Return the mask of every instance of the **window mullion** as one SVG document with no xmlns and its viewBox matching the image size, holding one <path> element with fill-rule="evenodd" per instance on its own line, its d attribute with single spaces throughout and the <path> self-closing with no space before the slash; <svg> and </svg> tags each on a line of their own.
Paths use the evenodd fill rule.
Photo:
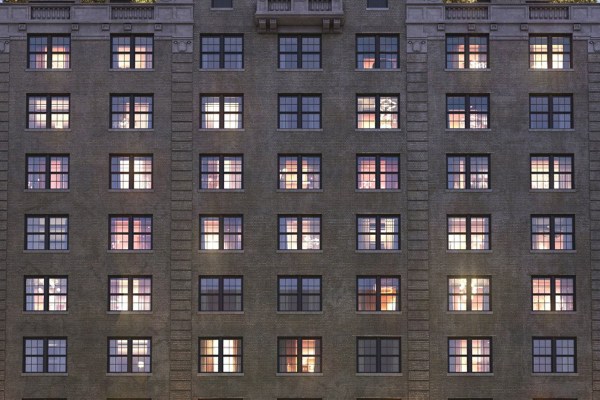
<svg viewBox="0 0 600 400">
<path fill-rule="evenodd" d="M 554 189 L 554 156 L 550 155 L 552 156 L 549 156 L 549 189 Z"/>
<path fill-rule="evenodd" d="M 552 58 L 553 54 L 552 43 L 552 36 L 548 36 L 547 38 L 548 50 L 547 64 L 547 68 L 550 69 L 552 68 Z"/>
<path fill-rule="evenodd" d="M 472 351 L 473 339 L 468 338 L 470 339 L 467 339 L 467 372 L 472 372 L 472 359 L 473 353 Z"/>
<path fill-rule="evenodd" d="M 375 174 L 375 189 L 380 189 L 381 187 L 381 167 L 380 162 L 381 164 L 381 157 L 376 155 L 375 160 L 376 163 L 375 168 L 376 166 Z"/>
<path fill-rule="evenodd" d="M 471 297 L 471 278 L 466 278 L 466 290 L 467 294 L 466 305 L 466 309 L 467 311 L 471 311 L 472 310 Z"/>
<path fill-rule="evenodd" d="M 471 250 L 471 218 L 470 216 L 466 216 L 465 218 L 466 236 L 466 244 L 467 250 Z"/>
<path fill-rule="evenodd" d="M 302 178 L 303 174 L 302 167 L 302 156 L 298 156 L 297 158 L 296 165 L 297 163 L 296 169 L 297 167 L 297 178 L 296 189 L 302 189 Z"/>
<path fill-rule="evenodd" d="M 551 311 L 555 311 L 556 309 L 555 299 L 556 291 L 555 285 L 556 283 L 556 278 L 552 276 L 551 281 L 550 293 L 551 297 Z"/>
<path fill-rule="evenodd" d="M 556 372 L 557 358 L 556 340 L 553 338 L 551 340 L 551 346 L 552 350 L 551 357 L 551 372 L 555 373 Z"/>
<path fill-rule="evenodd" d="M 553 96 L 548 96 L 548 126 L 551 130 L 552 129 L 554 128 L 553 117 L 554 112 L 553 107 Z"/>
<path fill-rule="evenodd" d="M 470 37 L 468 36 L 464 36 L 465 56 L 464 62 L 465 68 L 466 69 L 470 69 Z"/>
<path fill-rule="evenodd" d="M 44 277 L 44 311 L 49 311 L 49 277 Z"/>
<path fill-rule="evenodd" d="M 375 62 L 374 64 L 376 69 L 379 69 L 380 67 L 379 59 L 380 45 L 380 37 L 379 35 L 375 35 Z"/>
<path fill-rule="evenodd" d="M 224 308 L 224 279 L 221 277 L 219 277 L 218 280 L 219 289 L 218 296 L 218 307 L 221 312 Z"/>
<path fill-rule="evenodd" d="M 550 234 L 549 232 L 550 238 L 550 249 L 553 250 L 555 249 L 555 220 L 553 216 L 549 216 L 550 228 Z"/>
<path fill-rule="evenodd" d="M 381 279 L 380 277 L 376 277 L 376 311 L 381 311 Z"/>
<path fill-rule="evenodd" d="M 300 36 L 296 36 L 297 52 L 297 68 L 300 69 L 301 69 L 303 65 L 302 62 L 302 37 Z"/>
<path fill-rule="evenodd" d="M 219 127 L 220 129 L 224 129 L 224 124 L 225 126 L 224 120 L 225 116 L 224 105 L 224 95 L 220 95 L 219 98 L 219 118 L 220 116 L 219 123 Z"/>
<path fill-rule="evenodd" d="M 45 189 L 49 189 L 51 188 L 50 183 L 51 185 L 51 160 L 50 162 L 51 157 L 48 155 L 49 156 L 45 156 L 46 165 L 45 182 Z"/>
<path fill-rule="evenodd" d="M 131 216 L 129 217 L 128 218 L 128 244 L 129 250 L 133 250 L 134 236 L 134 224 L 133 217 Z"/>
<path fill-rule="evenodd" d="M 128 311 L 133 311 L 133 279 L 131 278 L 127 278 L 128 282 Z"/>
<path fill-rule="evenodd" d="M 50 225 L 49 216 L 45 216 L 44 219 L 45 222 L 44 231 L 45 250 L 49 250 L 50 248 Z"/>
<path fill-rule="evenodd" d="M 380 110 L 381 106 L 380 105 L 381 99 L 379 95 L 376 95 L 375 98 L 375 116 L 376 114 L 375 127 L 376 129 L 380 129 L 380 118 L 381 118 L 380 114 Z"/>
<path fill-rule="evenodd" d="M 465 155 L 465 188 L 467 189 L 471 189 L 470 184 L 471 175 L 470 164 L 470 160 L 471 160 L 470 156 Z"/>
<path fill-rule="evenodd" d="M 303 311 L 302 308 L 302 291 L 303 293 L 302 284 L 302 279 L 299 277 L 296 278 L 297 282 L 297 310 L 299 311 Z"/>
<path fill-rule="evenodd" d="M 218 220 L 218 234 L 219 246 L 219 250 L 223 250 L 224 248 L 224 217 L 219 215 Z"/>
<path fill-rule="evenodd" d="M 224 68 L 225 62 L 224 39 L 225 39 L 224 35 L 220 35 L 222 36 L 219 36 L 219 54 L 219 66 L 220 68 Z"/>
<path fill-rule="evenodd" d="M 136 47 L 135 38 L 136 40 L 135 36 L 131 35 L 130 40 L 130 68 L 134 69 L 135 67 L 135 45 Z"/>
<path fill-rule="evenodd" d="M 297 250 L 301 250 L 302 248 L 302 219 L 301 217 L 297 217 Z"/>
<path fill-rule="evenodd" d="M 301 373 L 302 369 L 302 342 L 301 338 L 295 338 L 296 342 L 297 362 L 297 372 L 300 373 Z"/>
<path fill-rule="evenodd" d="M 376 338 L 376 372 L 379 373 L 381 372 L 382 353 L 381 352 L 381 342 L 380 338 Z"/>
<path fill-rule="evenodd" d="M 301 95 L 297 95 L 297 108 L 296 112 L 297 116 L 297 128 L 303 129 L 302 118 L 302 97 Z"/>
</svg>

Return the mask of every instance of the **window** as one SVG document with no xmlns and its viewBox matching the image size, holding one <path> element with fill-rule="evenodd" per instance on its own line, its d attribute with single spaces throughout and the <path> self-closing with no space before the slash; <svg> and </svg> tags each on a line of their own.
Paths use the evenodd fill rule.
<svg viewBox="0 0 600 400">
<path fill-rule="evenodd" d="M 448 338 L 448 373 L 492 373 L 492 339 L 488 337 L 482 337 L 480 338 Z"/>
<path fill-rule="evenodd" d="M 243 96 L 239 95 L 201 95 L 201 129 L 243 129 Z"/>
<path fill-rule="evenodd" d="M 300 216 L 290 215 L 279 215 L 278 234 L 279 234 L 278 249 L 281 250 L 321 250 L 321 216 L 313 215 L 304 215 Z"/>
<path fill-rule="evenodd" d="M 321 95 L 289 95 L 279 95 L 279 129 L 321 129 Z"/>
<path fill-rule="evenodd" d="M 316 190 L 321 189 L 321 155 L 278 155 L 279 171 L 279 190 Z"/>
<path fill-rule="evenodd" d="M 214 8 L 224 8 L 226 9 L 233 8 L 233 0 L 212 0 L 211 3 L 211 7 Z"/>
<path fill-rule="evenodd" d="M 69 155 L 55 155 L 38 154 L 34 155 L 27 155 L 27 189 L 32 190 L 65 190 L 69 189 Z"/>
<path fill-rule="evenodd" d="M 446 69 L 484 69 L 488 68 L 488 35 L 446 35 Z"/>
<path fill-rule="evenodd" d="M 200 188 L 204 190 L 239 190 L 243 189 L 243 155 L 200 155 Z"/>
<path fill-rule="evenodd" d="M 111 180 L 111 184 L 110 188 L 115 190 L 138 189 L 152 189 L 153 167 L 153 155 L 110 155 Z"/>
<path fill-rule="evenodd" d="M 321 69 L 321 36 L 296 35 L 290 36 L 279 36 L 279 69 Z"/>
<path fill-rule="evenodd" d="M 399 110 L 398 106 L 399 100 L 399 95 L 357 95 L 357 129 L 396 129 L 400 126 L 398 124 L 399 116 Z"/>
<path fill-rule="evenodd" d="M 530 129 L 569 129 L 573 128 L 572 119 L 572 95 L 530 95 Z"/>
<path fill-rule="evenodd" d="M 575 276 L 532 276 L 532 311 L 575 311 Z"/>
<path fill-rule="evenodd" d="M 567 35 L 530 35 L 529 40 L 529 56 L 531 69 L 568 69 L 572 67 L 571 54 L 571 36 Z"/>
<path fill-rule="evenodd" d="M 200 250 L 243 250 L 243 217 L 239 215 L 200 215 Z"/>
<path fill-rule="evenodd" d="M 357 215 L 357 250 L 400 250 L 399 232 L 400 226 L 400 216 L 396 215 L 384 216 L 386 215 Z"/>
<path fill-rule="evenodd" d="M 359 337 L 357 340 L 357 373 L 401 373 L 400 350 L 400 338 L 394 337 Z"/>
<path fill-rule="evenodd" d="M 27 112 L 27 129 L 70 129 L 70 95 L 35 95 L 31 94 L 27 96 L 28 107 Z"/>
<path fill-rule="evenodd" d="M 463 95 L 453 94 L 447 96 L 447 129 L 489 129 L 489 95 Z"/>
<path fill-rule="evenodd" d="M 243 310 L 243 278 L 240 276 L 201 276 L 199 283 L 199 311 L 220 311 L 231 312 Z"/>
<path fill-rule="evenodd" d="M 130 277 L 132 276 L 109 276 L 109 311 L 152 311 L 152 277 L 148 276 Z"/>
<path fill-rule="evenodd" d="M 116 69 L 153 69 L 153 36 L 149 35 L 128 35 L 124 36 L 120 35 L 118 36 L 111 36 L 112 59 L 111 64 L 111 68 Z"/>
<path fill-rule="evenodd" d="M 398 155 L 357 155 L 357 189 L 362 190 L 395 190 L 399 189 L 400 170 L 399 166 L 400 158 Z"/>
<path fill-rule="evenodd" d="M 111 95 L 111 129 L 153 129 L 153 95 L 147 94 L 145 95 Z"/>
<path fill-rule="evenodd" d="M 399 42 L 398 35 L 357 35 L 356 40 L 356 55 L 357 69 L 397 69 L 399 56 Z"/>
<path fill-rule="evenodd" d="M 293 338 L 280 338 L 278 340 L 278 373 L 321 373 L 321 338 L 311 338 L 307 337 Z"/>
<path fill-rule="evenodd" d="M 490 239 L 490 221 L 491 217 L 487 215 L 478 216 L 470 215 L 464 216 L 448 216 L 448 250 L 491 250 Z"/>
<path fill-rule="evenodd" d="M 491 311 L 491 277 L 476 277 L 450 276 L 448 279 L 448 311 Z"/>
<path fill-rule="evenodd" d="M 573 373 L 577 372 L 576 363 L 576 338 L 560 337 L 532 337 L 533 359 L 533 373 Z"/>
<path fill-rule="evenodd" d="M 46 311 L 50 312 L 57 311 L 67 311 L 68 279 L 66 276 L 25 276 L 25 294 L 24 311 Z"/>
<path fill-rule="evenodd" d="M 199 338 L 199 373 L 243 373 L 242 364 L 242 338 Z"/>
<path fill-rule="evenodd" d="M 322 292 L 321 277 L 313 276 L 280 276 L 278 279 L 278 311 L 290 312 L 301 311 L 307 312 L 312 311 L 321 311 L 321 304 Z"/>
<path fill-rule="evenodd" d="M 455 154 L 451 155 L 447 155 L 447 188 L 450 190 L 484 190 L 489 189 L 489 177 L 490 159 L 489 155 L 460 155 Z"/>
<path fill-rule="evenodd" d="M 200 68 L 205 69 L 243 69 L 243 35 L 201 35 L 200 39 L 201 61 Z"/>
<path fill-rule="evenodd" d="M 547 189 L 568 190 L 573 189 L 573 155 L 531 155 L 530 159 L 531 181 L 531 189 L 538 190 L 549 190 Z"/>
<path fill-rule="evenodd" d="M 69 217 L 65 215 L 25 215 L 25 250 L 68 250 L 68 221 Z"/>
<path fill-rule="evenodd" d="M 400 311 L 400 277 L 394 276 L 359 276 L 357 279 L 357 311 Z"/>
<path fill-rule="evenodd" d="M 151 373 L 151 356 L 152 338 L 108 338 L 109 357 L 108 360 L 108 373 Z"/>
<path fill-rule="evenodd" d="M 23 364 L 23 373 L 67 373 L 67 338 L 44 337 L 44 338 L 39 337 L 37 338 L 23 338 L 24 349 Z"/>
<path fill-rule="evenodd" d="M 531 215 L 531 250 L 575 250 L 574 233 L 574 216 L 570 215 Z"/>
<path fill-rule="evenodd" d="M 28 61 L 27 68 L 32 69 L 70 69 L 70 36 L 66 35 L 28 35 Z"/>
<path fill-rule="evenodd" d="M 110 225 L 110 243 L 109 250 L 152 250 L 152 225 L 153 219 L 151 215 L 109 215 Z"/>
<path fill-rule="evenodd" d="M 367 0 L 367 8 L 382 8 L 387 9 L 388 7 L 388 0 Z"/>
</svg>

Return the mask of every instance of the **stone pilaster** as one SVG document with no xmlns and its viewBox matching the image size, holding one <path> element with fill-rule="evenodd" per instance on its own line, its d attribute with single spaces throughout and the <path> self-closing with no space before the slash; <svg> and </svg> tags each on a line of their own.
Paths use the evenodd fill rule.
<svg viewBox="0 0 600 400">
<path fill-rule="evenodd" d="M 8 151 L 9 91 L 9 53 L 10 43 L 8 39 L 0 39 L 0 400 L 5 400 L 6 342 L 6 309 L 7 295 L 6 291 L 7 253 L 7 198 L 8 176 Z"/>
</svg>

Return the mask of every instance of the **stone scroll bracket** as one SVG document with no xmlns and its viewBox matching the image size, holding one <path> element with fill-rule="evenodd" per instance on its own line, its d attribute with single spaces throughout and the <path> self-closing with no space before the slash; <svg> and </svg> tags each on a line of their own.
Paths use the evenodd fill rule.
<svg viewBox="0 0 600 400">
<path fill-rule="evenodd" d="M 590 39 L 588 43 L 588 52 L 591 53 L 600 53 L 600 38 L 592 38 L 594 39 Z"/>
</svg>

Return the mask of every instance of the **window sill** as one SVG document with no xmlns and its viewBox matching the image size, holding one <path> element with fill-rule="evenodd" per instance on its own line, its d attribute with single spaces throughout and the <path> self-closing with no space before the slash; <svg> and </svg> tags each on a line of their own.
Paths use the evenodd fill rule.
<svg viewBox="0 0 600 400">
<path fill-rule="evenodd" d="M 49 132 L 71 132 L 71 130 L 70 128 L 62 129 L 53 129 L 41 128 L 39 129 L 27 128 L 23 130 L 25 131 L 23 132 L 44 132 L 42 133 Z"/>
<path fill-rule="evenodd" d="M 355 131 L 358 132 L 402 132 L 402 129 L 398 128 L 382 128 L 378 129 L 374 128 L 355 128 Z"/>
<path fill-rule="evenodd" d="M 457 68 L 445 68 L 444 71 L 447 72 L 488 72 L 492 70 L 489 68 L 479 68 L 481 69 L 473 68 L 461 68 L 463 69 Z"/>
<path fill-rule="evenodd" d="M 559 69 L 555 68 L 551 69 L 545 68 L 547 69 L 539 68 L 529 68 L 529 71 L 534 72 L 572 72 L 576 71 L 572 68 L 563 69 Z"/>
<path fill-rule="evenodd" d="M 144 315 L 149 315 L 153 314 L 153 311 L 106 311 L 107 315 L 124 315 L 122 314 L 129 315 L 133 315 L 137 314 Z"/>
<path fill-rule="evenodd" d="M 276 253 L 283 254 L 300 254 L 305 253 L 312 254 L 323 253 L 323 250 L 316 250 L 309 249 L 305 250 L 277 250 Z"/>
<path fill-rule="evenodd" d="M 322 315 L 323 313 L 323 311 L 277 311 L 276 314 L 283 315 L 313 315 L 311 314 L 318 315 Z"/>
<path fill-rule="evenodd" d="M 445 192 L 448 193 L 490 193 L 494 190 L 490 189 L 446 189 Z"/>
<path fill-rule="evenodd" d="M 108 192 L 111 193 L 150 193 L 154 192 L 154 189 L 108 189 Z"/>
<path fill-rule="evenodd" d="M 469 377 L 493 377 L 494 375 L 494 373 L 447 373 L 447 376 L 462 377 L 466 376 Z"/>
<path fill-rule="evenodd" d="M 287 129 L 279 128 L 275 131 L 280 132 L 297 132 L 301 133 L 306 132 L 323 132 L 323 130 L 322 128 L 314 129 L 309 129 L 295 128 Z"/>
<path fill-rule="evenodd" d="M 399 377 L 403 376 L 403 373 L 355 373 L 355 376 L 360 377 Z"/>
<path fill-rule="evenodd" d="M 109 250 L 111 249 L 107 250 L 107 253 L 120 254 L 153 254 L 154 252 L 154 250 Z"/>
<path fill-rule="evenodd" d="M 309 376 L 322 377 L 323 375 L 323 373 L 279 373 L 279 372 L 275 374 L 277 377 L 311 377 Z"/>
<path fill-rule="evenodd" d="M 131 128 L 110 128 L 109 127 L 108 132 L 130 132 L 141 133 L 154 132 L 154 128 L 145 129 Z"/>
<path fill-rule="evenodd" d="M 530 250 L 530 253 L 533 254 L 573 254 L 577 253 L 577 250 Z"/>
<path fill-rule="evenodd" d="M 550 133 L 563 132 L 573 132 L 576 130 L 572 128 L 564 129 L 549 129 L 551 128 L 543 129 L 535 129 L 531 128 L 527 130 L 530 132 L 546 132 Z"/>
<path fill-rule="evenodd" d="M 575 193 L 578 191 L 575 189 L 530 189 L 529 192 L 532 193 Z"/>
<path fill-rule="evenodd" d="M 21 373 L 21 376 L 24 377 L 30 376 L 37 377 L 67 377 L 68 375 L 68 373 Z"/>
<path fill-rule="evenodd" d="M 402 314 L 402 313 L 401 309 L 397 311 L 355 311 L 355 314 L 360 315 L 398 315 Z"/>
<path fill-rule="evenodd" d="M 452 311 L 448 310 L 447 309 L 446 314 L 451 315 L 455 314 L 458 315 L 492 315 L 493 313 L 493 311 Z"/>
<path fill-rule="evenodd" d="M 198 128 L 199 133 L 200 132 L 213 132 L 217 133 L 230 132 L 235 133 L 239 132 L 243 132 L 246 130 L 243 128 L 231 128 L 233 129 L 225 128 Z"/>
<path fill-rule="evenodd" d="M 399 68 L 372 68 L 366 69 L 368 68 L 362 69 L 355 68 L 354 71 L 357 72 L 399 72 L 403 71 Z"/>
<path fill-rule="evenodd" d="M 25 315 L 67 315 L 70 313 L 67 311 L 28 311 L 22 310 L 22 314 Z"/>
<path fill-rule="evenodd" d="M 211 6 L 210 11 L 231 11 L 235 9 L 231 8 L 212 8 Z"/>
<path fill-rule="evenodd" d="M 403 252 L 400 250 L 355 250 L 355 253 L 372 254 L 386 254 L 388 253 L 393 254 L 397 254 Z"/>
<path fill-rule="evenodd" d="M 577 314 L 577 313 L 576 309 L 575 311 L 530 311 L 530 314 L 533 315 L 573 315 Z"/>
<path fill-rule="evenodd" d="M 403 191 L 400 189 L 355 189 L 355 192 L 358 193 L 400 193 Z"/>
<path fill-rule="evenodd" d="M 152 375 L 151 371 L 150 373 L 106 373 L 106 376 L 111 377 L 151 377 Z"/>
<path fill-rule="evenodd" d="M 290 69 L 284 68 L 277 68 L 276 71 L 281 72 L 321 72 L 324 70 L 321 68 L 312 68 L 314 69 L 306 68 L 288 68 Z"/>
<path fill-rule="evenodd" d="M 244 376 L 244 373 L 197 373 L 197 376 L 201 377 L 216 376 L 223 377 L 227 376 L 234 377 L 239 377 Z"/>
<path fill-rule="evenodd" d="M 48 68 L 26 68 L 25 71 L 28 72 L 70 72 L 73 70 L 70 68 L 64 69 L 54 68 L 56 69 Z"/>
<path fill-rule="evenodd" d="M 456 128 L 452 129 L 450 128 L 446 128 L 445 130 L 446 132 L 465 133 L 474 132 L 478 133 L 483 132 L 487 133 L 493 131 L 489 128 L 478 128 L 474 129 L 462 128 Z"/>
<path fill-rule="evenodd" d="M 245 311 L 197 311 L 197 315 L 243 315 Z"/>
<path fill-rule="evenodd" d="M 236 68 L 199 68 L 197 69 L 201 72 L 244 72 L 245 70 L 245 68 L 240 68 L 242 69 Z"/>
<path fill-rule="evenodd" d="M 323 189 L 277 189 L 276 192 L 279 193 L 322 193 L 323 191 Z"/>
<path fill-rule="evenodd" d="M 387 8 L 371 8 L 367 7 L 366 10 L 371 11 L 387 11 L 390 9 L 386 7 Z"/>
<path fill-rule="evenodd" d="M 70 253 L 70 250 L 23 250 L 23 253 L 26 254 L 30 253 L 31 254 L 66 254 Z"/>
<path fill-rule="evenodd" d="M 24 189 L 24 192 L 29 193 L 69 193 L 70 191 L 70 189 Z"/>
<path fill-rule="evenodd" d="M 156 70 L 153 68 L 109 68 L 109 71 L 114 72 L 153 72 Z"/>
<path fill-rule="evenodd" d="M 244 193 L 246 189 L 198 189 L 197 191 L 201 193 Z"/>
<path fill-rule="evenodd" d="M 475 254 L 486 254 L 494 252 L 491 250 L 470 250 L 464 249 L 466 250 L 460 250 L 448 249 L 447 248 L 446 253 L 457 254 L 462 254 L 466 253 Z"/>
<path fill-rule="evenodd" d="M 211 253 L 215 253 L 230 254 L 228 253 L 235 254 L 240 254 L 244 253 L 244 250 L 229 250 L 217 249 L 214 249 L 210 250 L 198 250 L 198 253 L 201 254 Z"/>
<path fill-rule="evenodd" d="M 538 376 L 541 377 L 561 377 L 559 376 L 572 377 L 579 376 L 579 373 L 531 373 L 531 376 L 534 377 Z"/>
</svg>

